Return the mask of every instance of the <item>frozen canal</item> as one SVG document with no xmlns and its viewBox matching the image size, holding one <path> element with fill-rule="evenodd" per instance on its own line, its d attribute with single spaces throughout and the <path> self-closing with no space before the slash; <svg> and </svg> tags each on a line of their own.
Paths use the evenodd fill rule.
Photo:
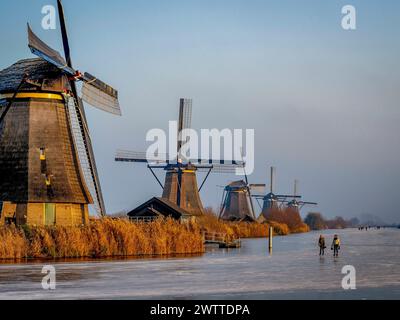
<svg viewBox="0 0 400 320">
<path fill-rule="evenodd" d="M 177 298 L 190 299 L 281 299 L 323 299 L 327 298 L 342 299 L 400 299 L 400 229 L 388 229 L 361 231 L 354 229 L 334 231 L 323 231 L 327 241 L 326 257 L 318 257 L 317 241 L 319 233 L 312 232 L 304 234 L 273 238 L 274 249 L 272 255 L 267 252 L 267 239 L 248 239 L 243 241 L 241 249 L 225 250 L 210 247 L 205 255 L 190 257 L 180 257 L 141 259 L 55 262 L 51 261 L 14 264 L 9 262 L 0 264 L 0 299 L 173 299 Z M 56 290 L 43 290 L 41 285 L 43 265 L 54 265 L 56 272 Z M 342 267 L 346 265 L 353 265 L 356 270 L 356 290 L 343 290 L 341 284 L 343 276 Z M 338 233 L 343 243 L 339 258 L 333 258 L 330 248 L 333 233 Z"/>
</svg>

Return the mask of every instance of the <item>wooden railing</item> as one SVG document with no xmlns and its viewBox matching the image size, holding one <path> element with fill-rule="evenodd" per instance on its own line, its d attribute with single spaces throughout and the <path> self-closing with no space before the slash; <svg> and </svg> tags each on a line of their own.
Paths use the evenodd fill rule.
<svg viewBox="0 0 400 320">
<path fill-rule="evenodd" d="M 159 218 L 160 217 L 154 216 L 139 216 L 135 217 L 129 217 L 129 221 L 136 223 L 141 222 L 150 222 L 155 220 Z"/>
<path fill-rule="evenodd" d="M 204 243 L 225 244 L 231 244 L 235 242 L 240 242 L 240 238 L 229 236 L 225 233 L 211 232 L 204 231 L 202 232 Z"/>
<path fill-rule="evenodd" d="M 205 243 L 225 243 L 227 239 L 227 235 L 225 233 L 209 232 L 203 231 L 203 238 Z"/>
</svg>

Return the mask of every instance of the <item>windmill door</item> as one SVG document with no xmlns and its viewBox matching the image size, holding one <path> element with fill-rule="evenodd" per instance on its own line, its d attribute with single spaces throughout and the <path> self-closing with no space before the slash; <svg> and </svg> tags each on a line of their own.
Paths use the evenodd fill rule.
<svg viewBox="0 0 400 320">
<path fill-rule="evenodd" d="M 45 203 L 45 225 L 55 225 L 56 219 L 55 204 L 51 203 Z"/>
</svg>

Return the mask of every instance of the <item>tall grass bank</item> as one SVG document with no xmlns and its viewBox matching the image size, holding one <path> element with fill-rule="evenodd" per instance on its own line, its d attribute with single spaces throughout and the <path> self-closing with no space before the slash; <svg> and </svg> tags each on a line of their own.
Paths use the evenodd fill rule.
<svg viewBox="0 0 400 320">
<path fill-rule="evenodd" d="M 194 223 L 182 224 L 172 219 L 158 220 L 148 223 L 133 223 L 123 219 L 102 219 L 91 222 L 88 226 L 76 227 L 64 227 L 60 226 L 46 227 L 22 226 L 24 227 L 6 226 L 0 227 L 0 258 L 5 259 L 34 258 L 50 258 L 97 257 L 155 255 L 178 254 L 191 254 L 204 252 L 203 239 L 198 225 Z"/>
</svg>

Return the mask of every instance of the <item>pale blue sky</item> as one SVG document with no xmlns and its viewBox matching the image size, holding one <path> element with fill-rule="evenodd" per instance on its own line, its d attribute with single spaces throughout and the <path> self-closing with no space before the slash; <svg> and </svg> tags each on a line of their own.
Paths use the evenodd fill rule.
<svg viewBox="0 0 400 320">
<path fill-rule="evenodd" d="M 179 97 L 193 97 L 193 128 L 254 128 L 256 132 L 256 170 L 249 178 L 252 183 L 267 182 L 267 166 L 277 166 L 277 192 L 291 192 L 294 178 L 300 179 L 300 190 L 306 200 L 319 202 L 318 210 L 328 217 L 339 215 L 349 217 L 365 213 L 376 214 L 390 222 L 400 220 L 397 202 L 400 188 L 399 111 L 400 59 L 400 1 L 383 0 L 313 0 L 284 0 L 276 1 L 248 0 L 90 1 L 64 0 L 74 66 L 83 71 L 89 71 L 118 89 L 124 117 L 119 118 L 88 107 L 87 112 L 106 204 L 110 212 L 132 208 L 162 191 L 144 165 L 114 163 L 114 153 L 117 148 L 146 150 L 145 134 L 151 128 L 167 128 L 168 120 L 176 119 Z M 55 0 L 11 0 L 0 4 L 0 28 L 1 32 L 0 69 L 6 67 L 19 59 L 31 56 L 27 44 L 25 23 L 29 21 L 37 34 L 57 50 L 61 48 L 59 30 L 47 31 L 41 29 L 42 5 L 55 4 Z M 234 176 L 216 174 L 209 179 L 201 194 L 205 205 L 218 206 L 222 193 L 220 186 L 234 180 Z M 340 27 L 341 9 L 344 4 L 353 4 L 357 10 L 357 31 L 345 31 Z"/>
</svg>

